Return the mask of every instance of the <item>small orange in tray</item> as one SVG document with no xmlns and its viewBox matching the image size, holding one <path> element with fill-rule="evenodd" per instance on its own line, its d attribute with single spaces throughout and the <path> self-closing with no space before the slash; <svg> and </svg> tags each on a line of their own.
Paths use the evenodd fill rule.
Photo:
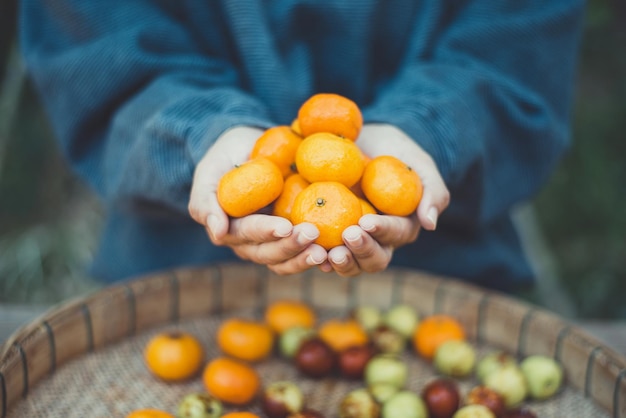
<svg viewBox="0 0 626 418">
<path fill-rule="evenodd" d="M 366 332 L 356 320 L 350 319 L 345 320 L 334 318 L 326 321 L 319 326 L 318 330 L 318 334 L 335 352 L 340 352 L 350 347 L 357 346 L 362 346 L 368 343 L 369 338 Z"/>
<path fill-rule="evenodd" d="M 252 362 L 260 361 L 268 356 L 273 348 L 274 336 L 269 326 L 262 322 L 254 320 L 233 317 L 225 320 L 221 324 L 217 333 L 217 339 L 218 345 L 222 351 L 226 354 L 241 360 Z"/>
<path fill-rule="evenodd" d="M 210 361 L 205 368 L 202 377 L 203 382 L 207 391 L 221 401 L 229 404 L 238 405 L 244 405 L 252 402 L 258 392 L 261 385 L 261 381 L 259 376 L 255 369 L 246 363 L 233 359 L 225 357 L 219 357 Z"/>
<path fill-rule="evenodd" d="M 261 418 L 257 415 L 249 412 L 232 412 L 221 416 L 221 418 Z"/>
<path fill-rule="evenodd" d="M 465 330 L 459 321 L 455 318 L 449 315 L 443 314 L 434 314 L 426 317 L 420 321 L 415 330 L 412 337 L 413 346 L 417 354 L 429 360 L 433 358 L 438 347 L 446 341 L 455 340 L 465 340 Z"/>
<path fill-rule="evenodd" d="M 302 135 L 306 137 L 312 134 L 320 132 L 329 132 L 342 137 L 355 141 L 360 133 L 363 123 L 363 119 L 362 114 L 357 104 L 348 98 L 337 94 L 329 93 L 320 93 L 312 96 L 303 103 L 299 109 L 297 118 Z"/>
<path fill-rule="evenodd" d="M 308 328 L 312 328 L 315 324 L 316 320 L 316 314 L 310 306 L 303 302 L 295 300 L 278 300 L 268 305 L 265 311 L 265 320 L 275 333 L 281 334 L 288 329 L 297 326 Z"/>
<path fill-rule="evenodd" d="M 296 196 L 310 184 L 307 180 L 299 174 L 296 173 L 289 176 L 285 179 L 283 189 L 281 193 L 274 203 L 272 211 L 273 215 L 283 217 L 287 219 L 291 219 L 291 212 Z"/>
<path fill-rule="evenodd" d="M 277 165 L 268 159 L 260 157 L 247 161 L 240 165 L 235 167 L 223 175 L 218 185 L 217 196 L 220 205 L 227 214 L 233 217 L 242 217 L 253 213 L 272 203 L 280 194 L 284 185 L 283 174 Z"/>
<path fill-rule="evenodd" d="M 319 229 L 320 235 L 315 242 L 328 250 L 332 248 L 343 244 L 342 233 L 348 226 L 356 225 L 362 214 L 361 204 L 358 198 L 343 184 L 336 182 L 317 182 L 310 185 L 298 194 L 292 208 L 291 219 L 294 224 L 299 224 L 305 222 L 312 223 Z"/>
<path fill-rule="evenodd" d="M 330 133 L 323 132 L 313 134 L 305 138 L 301 143 L 296 153 L 296 164 L 298 172 L 309 182 L 330 181 L 336 181 L 350 187 L 356 184 L 362 176 L 365 165 L 362 153 L 356 144 L 349 140 Z"/>
<path fill-rule="evenodd" d="M 125 418 L 175 418 L 175 416 L 171 414 L 161 410 L 153 409 L 141 409 L 130 412 Z"/>
<path fill-rule="evenodd" d="M 385 155 L 373 158 L 366 166 L 361 179 L 361 187 L 368 201 L 381 212 L 390 215 L 407 216 L 415 212 L 422 198 L 423 188 L 420 178 L 414 170 L 396 157 Z"/>
<path fill-rule="evenodd" d="M 295 172 L 295 157 L 296 151 L 302 141 L 302 137 L 297 134 L 288 126 L 284 125 L 270 127 L 257 139 L 250 155 L 250 159 L 261 157 L 265 157 L 275 163 L 281 171 L 285 178 L 291 173 Z"/>
<path fill-rule="evenodd" d="M 179 381 L 187 379 L 196 374 L 201 368 L 204 357 L 204 351 L 199 341 L 192 335 L 188 333 L 174 331 L 154 335 L 146 345 L 144 351 L 144 360 L 149 370 L 156 376 L 167 381 Z"/>
</svg>

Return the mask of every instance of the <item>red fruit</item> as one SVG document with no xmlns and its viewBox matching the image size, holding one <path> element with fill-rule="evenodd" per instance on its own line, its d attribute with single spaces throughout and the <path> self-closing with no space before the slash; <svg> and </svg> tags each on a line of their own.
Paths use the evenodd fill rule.
<svg viewBox="0 0 626 418">
<path fill-rule="evenodd" d="M 505 418 L 537 418 L 537 415 L 531 410 L 527 408 L 518 408 L 509 411 L 506 413 Z"/>
<path fill-rule="evenodd" d="M 497 418 L 505 417 L 506 407 L 503 397 L 492 389 L 483 385 L 479 385 L 474 387 L 473 387 L 467 395 L 466 400 L 466 404 L 480 404 L 485 406 L 491 410 Z"/>
<path fill-rule="evenodd" d="M 298 370 L 307 376 L 315 378 L 323 377 L 329 375 L 336 366 L 337 361 L 335 352 L 328 344 L 318 337 L 313 337 L 303 342 L 300 346 L 295 356 L 295 363 Z"/>
<path fill-rule="evenodd" d="M 359 379 L 363 378 L 364 370 L 366 365 L 372 357 L 376 354 L 376 350 L 370 345 L 364 345 L 362 346 L 356 346 L 350 347 L 340 352 L 338 357 L 339 369 L 342 375 L 343 376 L 350 379 Z"/>
<path fill-rule="evenodd" d="M 422 398 L 426 404 L 430 418 L 451 418 L 458 409 L 460 405 L 460 392 L 454 380 L 443 378 L 438 378 L 428 383 L 422 390 Z"/>
</svg>

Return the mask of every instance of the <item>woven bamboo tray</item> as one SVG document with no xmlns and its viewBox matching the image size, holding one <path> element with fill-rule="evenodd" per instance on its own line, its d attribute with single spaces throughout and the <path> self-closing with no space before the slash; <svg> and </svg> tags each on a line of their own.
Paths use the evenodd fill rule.
<svg viewBox="0 0 626 418">
<path fill-rule="evenodd" d="M 141 354 L 145 343 L 157 332 L 174 329 L 191 331 L 201 339 L 209 358 L 219 354 L 214 341 L 216 329 L 223 318 L 228 316 L 261 317 L 265 304 L 278 299 L 301 299 L 311 304 L 317 311 L 321 320 L 346 313 L 357 304 L 369 304 L 385 308 L 397 303 L 412 304 L 421 315 L 448 313 L 461 320 L 480 355 L 497 347 L 521 357 L 533 354 L 551 355 L 563 364 L 566 380 L 563 389 L 549 401 L 525 403 L 541 417 L 626 417 L 626 359 L 582 330 L 550 312 L 499 293 L 489 291 L 452 279 L 432 276 L 417 271 L 396 269 L 349 279 L 312 270 L 293 276 L 277 276 L 262 267 L 240 263 L 174 271 L 127 281 L 56 307 L 16 332 L 0 349 L 0 418 L 35 417 L 122 417 L 133 409 L 148 407 L 160 408 L 173 412 L 184 394 L 204 390 L 200 378 L 183 383 L 167 384 L 152 377 L 145 367 Z M 324 412 L 327 417 L 335 417 L 341 396 L 363 383 L 333 378 L 314 380 L 301 377 L 290 363 L 276 355 L 256 366 L 264 383 L 281 379 L 295 380 L 304 391 L 309 406 Z M 407 350 L 405 357 L 410 369 L 408 388 L 417 391 L 436 374 L 431 366 Z M 463 393 L 477 382 L 469 378 L 459 382 Z M 254 404 L 249 409 L 260 414 L 259 406 Z"/>
</svg>

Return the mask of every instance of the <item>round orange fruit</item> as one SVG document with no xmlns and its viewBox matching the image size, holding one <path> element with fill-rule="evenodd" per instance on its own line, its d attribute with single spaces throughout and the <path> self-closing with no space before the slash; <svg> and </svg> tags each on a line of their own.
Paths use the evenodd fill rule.
<svg viewBox="0 0 626 418">
<path fill-rule="evenodd" d="M 361 202 L 362 213 L 363 215 L 368 214 L 377 214 L 377 212 L 375 208 L 366 200 L 361 198 L 359 198 L 360 204 Z"/>
<path fill-rule="evenodd" d="M 341 183 L 348 187 L 355 185 L 362 176 L 365 165 L 361 151 L 355 143 L 349 140 L 330 133 L 323 132 L 313 134 L 305 138 L 301 143 L 296 153 L 296 164 L 297 170 L 308 182 L 333 181 Z"/>
<path fill-rule="evenodd" d="M 399 216 L 407 216 L 416 211 L 423 194 L 423 188 L 420 178 L 414 170 L 396 157 L 384 155 L 373 158 L 366 166 L 360 182 L 363 192 L 370 203 L 379 211 L 385 214 Z"/>
<path fill-rule="evenodd" d="M 445 342 L 452 340 L 465 340 L 465 330 L 459 321 L 454 317 L 444 314 L 436 314 L 425 317 L 417 326 L 412 337 L 413 346 L 417 354 L 429 360 L 433 358 L 438 347 Z"/>
<path fill-rule="evenodd" d="M 355 141 L 360 133 L 363 123 L 363 119 L 362 114 L 357 104 L 348 98 L 337 94 L 329 93 L 320 93 L 312 96 L 303 103 L 299 109 L 297 118 L 302 136 L 306 137 L 315 133 L 324 132 L 328 132 Z"/>
<path fill-rule="evenodd" d="M 318 333 L 321 339 L 325 341 L 331 348 L 337 352 L 340 352 L 352 346 L 361 346 L 366 344 L 369 340 L 367 333 L 357 321 L 352 319 L 342 320 L 334 318 L 336 319 L 330 319 L 321 324 L 318 330 Z"/>
<path fill-rule="evenodd" d="M 188 379 L 197 373 L 201 368 L 204 357 L 204 351 L 199 341 L 192 334 L 175 331 L 174 332 L 160 333 L 151 338 L 146 345 L 144 349 L 144 360 L 149 370 L 156 376 L 167 381 L 178 381 Z"/>
<path fill-rule="evenodd" d="M 307 304 L 303 302 L 295 300 L 278 300 L 268 305 L 265 311 L 265 321 L 276 334 L 281 334 L 288 329 L 297 326 L 308 328 L 312 328 L 316 321 L 316 315 L 312 308 Z"/>
<path fill-rule="evenodd" d="M 276 164 L 266 158 L 255 158 L 235 167 L 223 175 L 218 185 L 217 196 L 220 205 L 227 214 L 233 217 L 241 217 L 252 214 L 273 202 L 281 193 L 284 182 L 282 173 Z"/>
<path fill-rule="evenodd" d="M 253 362 L 259 361 L 267 357 L 270 353 L 272 349 L 274 341 L 274 336 L 268 325 L 259 321 L 233 317 L 227 319 L 221 323 L 217 333 L 217 339 L 218 345 L 224 353 L 238 359 Z"/>
<path fill-rule="evenodd" d="M 155 409 L 141 409 L 130 412 L 125 418 L 175 418 L 174 415 L 161 410 Z"/>
<path fill-rule="evenodd" d="M 221 401 L 229 404 L 238 405 L 244 405 L 250 403 L 257 394 L 261 385 L 261 380 L 256 370 L 246 363 L 233 359 L 225 357 L 219 357 L 210 361 L 205 368 L 202 377 L 203 382 L 207 391 Z"/>
<path fill-rule="evenodd" d="M 303 139 L 288 126 L 283 125 L 272 127 L 266 130 L 256 141 L 250 155 L 250 159 L 254 159 L 260 157 L 264 157 L 275 163 L 281 171 L 283 177 L 287 177 L 291 173 L 295 172 L 295 153 Z"/>
<path fill-rule="evenodd" d="M 298 194 L 293 205 L 291 216 L 293 224 L 299 224 L 305 222 L 314 224 L 321 233 L 315 242 L 327 250 L 343 244 L 342 233 L 347 227 L 357 224 L 362 214 L 361 204 L 358 198 L 343 184 L 336 182 L 317 182 L 310 185 Z"/>
<path fill-rule="evenodd" d="M 241 411 L 239 412 L 231 412 L 221 416 L 221 418 L 261 418 L 257 415 L 249 412 Z"/>
<path fill-rule="evenodd" d="M 291 220 L 291 212 L 296 196 L 310 184 L 306 179 L 296 172 L 285 179 L 283 188 L 281 193 L 274 203 L 272 210 L 273 215 L 282 217 Z"/>
</svg>

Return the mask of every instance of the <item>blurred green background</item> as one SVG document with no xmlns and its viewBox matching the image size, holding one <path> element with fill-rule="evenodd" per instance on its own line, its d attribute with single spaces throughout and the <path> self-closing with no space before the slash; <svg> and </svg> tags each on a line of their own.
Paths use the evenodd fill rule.
<svg viewBox="0 0 626 418">
<path fill-rule="evenodd" d="M 554 300 L 564 300 L 569 307 L 561 313 L 581 318 L 626 318 L 626 2 L 622 0 L 590 0 L 581 51 L 574 119 L 574 142 L 572 148 L 549 183 L 521 217 L 521 224 L 529 229 L 527 244 L 537 263 L 539 275 L 550 284 L 542 287 L 542 296 L 524 295 L 530 300 L 551 307 Z M 70 170 L 57 150 L 49 125 L 25 72 L 16 45 L 16 0 L 4 0 L 0 6 L 0 303 L 55 304 L 99 287 L 85 274 L 96 245 L 102 219 L 100 203 Z"/>
</svg>

